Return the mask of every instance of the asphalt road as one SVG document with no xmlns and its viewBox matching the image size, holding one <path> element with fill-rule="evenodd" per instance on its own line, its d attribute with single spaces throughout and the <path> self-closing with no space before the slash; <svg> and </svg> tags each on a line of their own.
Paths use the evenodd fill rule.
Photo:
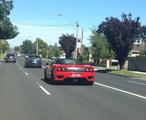
<svg viewBox="0 0 146 120">
<path fill-rule="evenodd" d="M 133 79 L 126 77 L 116 76 L 109 74 L 97 73 L 95 74 L 96 78 L 94 86 L 74 85 L 53 85 L 46 83 L 43 79 L 43 69 L 35 68 L 24 68 L 24 58 L 18 58 L 16 63 L 8 63 L 0 62 L 0 120 L 146 120 L 146 80 L 141 80 Z"/>
</svg>

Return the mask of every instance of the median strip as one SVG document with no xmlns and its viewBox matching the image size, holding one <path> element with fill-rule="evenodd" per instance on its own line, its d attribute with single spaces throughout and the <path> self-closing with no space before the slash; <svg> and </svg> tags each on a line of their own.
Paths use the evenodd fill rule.
<svg viewBox="0 0 146 120">
<path fill-rule="evenodd" d="M 113 87 L 103 84 L 95 82 L 93 83 L 99 86 L 100 86 L 114 90 L 120 92 L 128 94 L 136 97 L 141 98 L 146 100 L 146 96 L 139 95 L 134 93 L 130 92 L 120 89 Z"/>
</svg>

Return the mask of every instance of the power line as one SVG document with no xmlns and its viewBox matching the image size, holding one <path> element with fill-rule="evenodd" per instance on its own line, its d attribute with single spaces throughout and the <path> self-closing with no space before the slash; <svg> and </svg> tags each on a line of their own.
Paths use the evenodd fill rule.
<svg viewBox="0 0 146 120">
<path fill-rule="evenodd" d="M 16 24 L 26 25 L 33 26 L 46 27 L 64 27 L 71 26 L 75 26 L 75 23 L 65 24 L 42 24 L 28 23 L 18 23 Z"/>
</svg>

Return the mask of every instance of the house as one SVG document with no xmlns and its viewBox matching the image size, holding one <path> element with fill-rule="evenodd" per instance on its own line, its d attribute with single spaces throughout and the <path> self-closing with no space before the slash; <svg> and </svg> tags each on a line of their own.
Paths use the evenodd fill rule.
<svg viewBox="0 0 146 120">
<path fill-rule="evenodd" d="M 144 43 L 140 42 L 142 43 L 137 44 L 139 43 L 136 44 L 135 42 L 132 49 L 130 52 L 129 57 L 133 57 L 140 56 L 140 52 L 145 49 L 146 45 L 145 47 L 145 43 Z"/>
</svg>

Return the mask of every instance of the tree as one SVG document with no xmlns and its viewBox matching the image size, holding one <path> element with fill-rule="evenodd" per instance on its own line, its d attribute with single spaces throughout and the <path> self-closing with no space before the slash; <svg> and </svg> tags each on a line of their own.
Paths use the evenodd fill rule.
<svg viewBox="0 0 146 120">
<path fill-rule="evenodd" d="M 14 51 L 17 52 L 21 53 L 21 46 L 16 46 L 15 48 L 14 46 Z"/>
<path fill-rule="evenodd" d="M 35 42 L 34 43 L 34 47 L 36 52 L 36 45 L 38 42 L 38 49 L 39 55 L 43 56 L 41 57 L 46 57 L 47 55 L 48 50 L 48 46 L 47 43 L 44 42 L 41 38 L 37 38 Z"/>
<path fill-rule="evenodd" d="M 97 32 L 103 32 L 106 36 L 107 39 L 109 43 L 116 55 L 116 57 L 118 60 L 119 66 L 120 64 L 120 69 L 123 69 L 123 67 L 128 56 L 129 52 L 132 48 L 133 47 L 133 43 L 138 37 L 140 35 L 141 25 L 139 21 L 140 18 L 138 17 L 134 19 L 132 19 L 132 15 L 130 13 L 126 15 L 126 14 L 123 13 L 122 16 L 122 20 L 117 19 L 119 18 L 112 17 L 108 17 L 100 24 L 98 29 Z"/>
<path fill-rule="evenodd" d="M 94 60 L 95 63 L 99 63 L 99 60 L 105 58 L 110 58 L 112 55 L 110 47 L 108 42 L 107 41 L 106 37 L 102 34 L 101 33 L 97 33 L 95 28 L 90 30 L 92 31 L 92 33 L 92 35 L 91 33 L 89 40 L 90 38 L 91 46 L 92 56 Z"/>
<path fill-rule="evenodd" d="M 89 48 L 84 45 L 82 45 L 82 52 L 79 57 L 79 60 L 85 63 L 88 63 L 89 61 Z"/>
<path fill-rule="evenodd" d="M 22 52 L 25 54 L 32 54 L 33 50 L 33 44 L 31 40 L 26 40 L 24 41 L 23 42 L 23 43 L 21 47 L 22 48 Z"/>
<path fill-rule="evenodd" d="M 76 37 L 75 39 L 74 35 L 65 34 L 67 35 L 63 34 L 61 34 L 63 35 L 59 37 L 59 44 L 60 44 L 62 49 L 63 49 L 66 55 L 66 58 L 71 58 L 72 54 L 72 53 L 75 49 L 76 45 Z"/>
<path fill-rule="evenodd" d="M 54 57 L 54 46 L 53 45 L 49 45 L 48 48 L 48 58 L 50 58 Z"/>
<path fill-rule="evenodd" d="M 62 52 L 61 51 L 56 42 L 53 49 L 54 53 L 54 57 L 59 57 L 60 56 Z"/>
<path fill-rule="evenodd" d="M 8 49 L 9 51 L 9 43 L 6 41 L 0 41 L 0 54 L 3 53 L 4 54 Z"/>
<path fill-rule="evenodd" d="M 0 40 L 4 40 L 11 39 L 17 36 L 19 33 L 17 30 L 17 26 L 15 26 L 13 25 L 8 17 L 9 14 L 10 16 L 10 12 L 13 8 L 13 1 L 11 0 L 7 1 L 9 0 L 0 0 Z"/>
</svg>

